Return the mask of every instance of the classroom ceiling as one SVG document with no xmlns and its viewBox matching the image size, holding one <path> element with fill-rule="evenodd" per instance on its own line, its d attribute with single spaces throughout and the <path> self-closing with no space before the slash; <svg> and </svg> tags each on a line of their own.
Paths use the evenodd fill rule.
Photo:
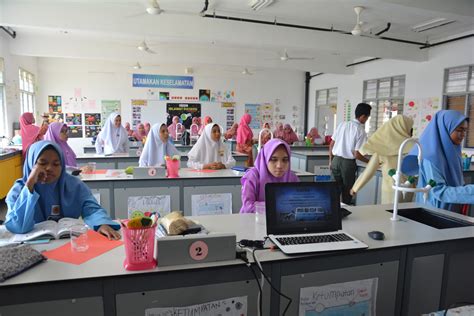
<svg viewBox="0 0 474 316">
<path fill-rule="evenodd" d="M 151 2 L 147 0 L 128 1 L 120 0 L 0 0 L 0 25 L 12 27 L 17 33 L 16 39 L 10 39 L 10 50 L 13 54 L 44 57 L 60 57 L 90 59 L 149 64 L 177 64 L 191 67 L 201 65 L 233 67 L 237 69 L 246 67 L 263 69 L 268 68 L 333 73 L 351 73 L 352 69 L 345 66 L 351 63 L 373 57 L 415 61 L 424 61 L 427 57 L 427 49 L 419 50 L 423 43 L 432 43 L 461 34 L 472 33 L 474 29 L 474 0 L 464 0 L 276 0 L 268 7 L 255 11 L 248 4 L 254 0 L 210 0 L 205 18 L 198 14 L 204 7 L 204 0 L 158 0 L 159 6 L 165 11 L 157 16 L 145 13 Z M 438 18 L 443 18 L 452 23 L 422 32 L 412 31 L 413 26 Z M 355 5 L 364 7 L 360 17 L 363 36 L 354 36 L 350 34 L 356 23 Z M 313 27 L 333 31 L 313 30 L 275 25 L 275 22 Z M 220 18 L 215 16 L 270 22 L 274 24 L 251 23 Z M 144 39 L 155 55 L 136 49 Z M 374 35 L 386 27 L 391 22 L 391 28 L 380 36 L 396 40 L 387 40 Z M 286 52 L 290 60 L 280 60 Z M 397 40 L 411 41 L 419 44 L 403 42 Z M 292 60 L 303 56 L 308 59 Z"/>
</svg>

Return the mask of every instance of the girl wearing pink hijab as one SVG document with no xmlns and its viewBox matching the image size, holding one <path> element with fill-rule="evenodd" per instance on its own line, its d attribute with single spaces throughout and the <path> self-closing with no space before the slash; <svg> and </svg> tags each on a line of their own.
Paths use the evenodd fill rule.
<svg viewBox="0 0 474 316">
<path fill-rule="evenodd" d="M 24 112 L 20 117 L 20 125 L 22 141 L 22 147 L 23 155 L 25 158 L 27 150 L 31 144 L 39 140 L 42 140 L 44 135 L 48 129 L 48 125 L 44 123 L 41 128 L 35 125 L 34 126 L 35 120 L 33 113 L 29 112 Z"/>
<path fill-rule="evenodd" d="M 201 124 L 200 129 L 198 133 L 200 135 L 202 134 L 206 125 L 213 122 L 212 118 L 209 116 L 205 116 L 202 122 L 202 126 Z"/>
<path fill-rule="evenodd" d="M 132 130 L 129 122 L 126 122 L 125 125 L 125 130 L 126 130 L 129 137 L 132 136 L 133 136 L 133 132 L 135 131 Z"/>
<path fill-rule="evenodd" d="M 237 143 L 236 150 L 241 153 L 248 154 L 248 159 L 246 163 L 246 167 L 253 167 L 253 157 L 252 148 L 254 143 L 253 138 L 253 133 L 248 124 L 250 124 L 252 118 L 250 114 L 247 113 L 242 116 L 237 131 L 237 139 L 236 137 Z"/>
<path fill-rule="evenodd" d="M 224 137 L 226 140 L 231 139 L 235 139 L 237 135 L 238 123 L 234 123 L 230 129 L 229 129 L 225 132 Z"/>
<path fill-rule="evenodd" d="M 55 122 L 50 124 L 46 133 L 43 140 L 48 140 L 57 144 L 58 144 L 61 149 L 63 154 L 66 167 L 77 168 L 76 156 L 74 152 L 67 142 L 68 138 L 68 128 L 67 124 L 62 123 L 58 122 Z"/>
<path fill-rule="evenodd" d="M 295 142 L 299 141 L 298 137 L 296 134 L 293 130 L 290 124 L 285 124 L 283 130 L 283 134 L 282 138 L 287 144 L 291 145 Z"/>
<path fill-rule="evenodd" d="M 266 183 L 283 182 L 299 182 L 298 178 L 290 169 L 290 155 L 291 157 L 290 147 L 284 141 L 274 138 L 262 147 L 255 160 L 255 167 L 247 171 L 241 179 L 242 189 L 242 205 L 240 213 L 255 213 L 255 203 L 265 201 L 265 187 Z"/>
<path fill-rule="evenodd" d="M 144 125 L 145 133 L 147 134 L 145 135 L 146 137 L 149 133 L 151 128 L 151 124 L 149 122 L 145 122 Z"/>
<path fill-rule="evenodd" d="M 307 138 L 311 139 L 311 143 L 314 144 L 320 145 L 324 143 L 324 141 L 319 134 L 317 129 L 318 128 L 314 127 L 313 128 L 312 127 L 307 135 Z"/>
<path fill-rule="evenodd" d="M 145 125 L 141 123 L 137 125 L 137 128 L 134 132 L 133 130 L 132 136 L 138 141 L 143 141 L 144 137 L 145 139 L 147 135 L 145 128 Z"/>
<path fill-rule="evenodd" d="M 190 128 L 190 136 L 198 136 L 199 134 L 198 135 L 200 128 L 200 118 L 198 117 L 193 117 L 192 120 L 192 124 Z"/>
<path fill-rule="evenodd" d="M 277 122 L 279 123 L 276 123 L 275 130 L 273 133 L 274 134 L 274 138 L 278 138 L 282 139 L 283 137 L 283 124 L 281 122 Z"/>
<path fill-rule="evenodd" d="M 179 122 L 179 118 L 178 116 L 174 116 L 172 120 L 172 122 L 168 127 L 168 132 L 172 140 L 176 140 L 177 131 L 176 127 Z M 181 134 L 185 131 L 185 127 L 181 124 L 181 128 L 179 128 L 178 133 L 182 133 Z"/>
</svg>

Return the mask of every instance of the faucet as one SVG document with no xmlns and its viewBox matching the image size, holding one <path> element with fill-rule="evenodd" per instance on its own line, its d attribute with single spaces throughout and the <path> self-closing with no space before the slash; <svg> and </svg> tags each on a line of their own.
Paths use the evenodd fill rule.
<svg viewBox="0 0 474 316">
<path fill-rule="evenodd" d="M 433 180 L 430 180 L 428 185 L 423 188 L 416 188 L 408 187 L 400 183 L 401 171 L 401 165 L 402 161 L 403 149 L 407 144 L 411 142 L 416 144 L 418 148 L 418 165 L 421 166 L 422 160 L 422 149 L 418 139 L 414 138 L 408 138 L 400 145 L 398 155 L 397 170 L 393 176 L 395 184 L 392 187 L 395 191 L 394 199 L 393 214 L 391 218 L 392 221 L 398 221 L 398 206 L 399 192 L 404 192 L 402 193 L 410 192 L 414 193 L 419 192 L 424 192 L 424 200 L 426 201 L 429 191 L 435 184 Z"/>
<path fill-rule="evenodd" d="M 261 138 L 262 132 L 267 131 L 270 133 L 271 139 L 273 139 L 273 134 L 271 130 L 267 128 L 261 128 L 263 129 L 259 132 L 258 141 L 258 146 L 257 148 L 258 152 L 260 151 L 261 147 Z"/>
</svg>

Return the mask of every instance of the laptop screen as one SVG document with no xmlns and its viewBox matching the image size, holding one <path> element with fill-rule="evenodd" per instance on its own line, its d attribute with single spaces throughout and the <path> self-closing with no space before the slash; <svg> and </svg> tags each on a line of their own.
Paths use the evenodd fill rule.
<svg viewBox="0 0 474 316">
<path fill-rule="evenodd" d="M 341 220 L 339 212 L 340 202 L 336 182 L 300 182 L 298 183 L 268 183 L 265 188 L 266 196 L 266 208 L 267 234 L 290 234 L 313 233 L 336 231 L 341 229 Z"/>
</svg>

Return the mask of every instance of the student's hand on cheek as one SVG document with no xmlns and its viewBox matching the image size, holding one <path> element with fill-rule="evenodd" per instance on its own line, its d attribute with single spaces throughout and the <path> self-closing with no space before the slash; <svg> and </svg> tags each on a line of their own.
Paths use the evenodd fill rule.
<svg viewBox="0 0 474 316">
<path fill-rule="evenodd" d="M 121 236 L 119 232 L 114 230 L 113 228 L 108 225 L 101 225 L 98 230 L 98 232 L 105 236 L 110 240 L 118 240 L 122 237 Z"/>
<path fill-rule="evenodd" d="M 42 183 L 46 182 L 47 177 L 47 173 L 45 169 L 37 164 L 33 167 L 33 168 L 27 180 L 26 184 L 30 191 L 31 193 L 34 185 L 39 182 Z"/>
</svg>

